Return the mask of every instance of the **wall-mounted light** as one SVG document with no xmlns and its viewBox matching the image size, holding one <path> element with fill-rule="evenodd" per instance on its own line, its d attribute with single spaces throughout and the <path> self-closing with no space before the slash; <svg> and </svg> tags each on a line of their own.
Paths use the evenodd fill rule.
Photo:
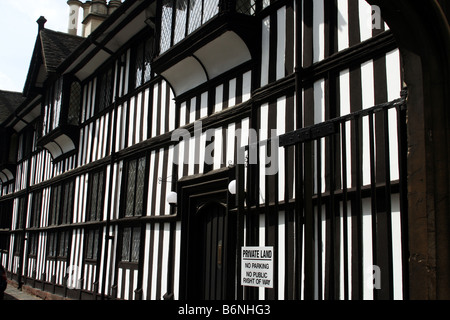
<svg viewBox="0 0 450 320">
<path fill-rule="evenodd" d="M 228 191 L 229 189 L 230 194 L 235 195 L 236 195 L 236 180 L 232 180 L 229 184 L 228 187 Z"/>
<path fill-rule="evenodd" d="M 167 196 L 167 198 L 166 199 L 169 204 L 172 205 L 176 206 L 177 204 L 177 193 L 175 192 L 170 192 Z"/>
</svg>

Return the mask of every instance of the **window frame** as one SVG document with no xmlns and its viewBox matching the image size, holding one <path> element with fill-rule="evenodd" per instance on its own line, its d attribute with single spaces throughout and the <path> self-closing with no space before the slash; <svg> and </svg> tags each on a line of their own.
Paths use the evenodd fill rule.
<svg viewBox="0 0 450 320">
<path fill-rule="evenodd" d="M 123 188 L 122 192 L 121 211 L 120 209 L 121 218 L 126 218 L 139 217 L 144 215 L 146 211 L 146 201 L 144 201 L 145 195 L 147 191 L 148 183 L 148 179 L 144 179 L 148 174 L 149 167 L 148 160 L 148 155 L 147 154 L 127 160 L 126 162 L 123 174 L 122 183 Z M 128 214 L 129 204 L 128 200 L 129 198 L 129 193 L 131 190 L 129 187 L 130 183 L 135 185 L 132 189 L 133 193 L 132 208 L 132 214 Z M 142 183 L 141 188 L 138 188 L 139 168 L 140 160 L 144 160 L 144 166 L 142 174 Z M 138 191 L 142 192 L 142 201 L 141 208 L 137 207 L 137 197 Z M 134 173 L 134 178 L 130 170 L 132 163 L 136 163 L 136 169 Z M 130 181 L 131 176 L 134 180 Z"/>
<path fill-rule="evenodd" d="M 102 221 L 103 215 L 104 205 L 104 201 L 98 201 L 98 199 L 102 199 L 105 194 L 105 181 L 106 177 L 105 170 L 101 168 L 101 170 L 91 172 L 89 175 L 89 184 L 88 191 L 89 189 L 87 205 L 88 205 L 86 212 L 86 221 Z M 92 205 L 96 203 L 95 207 L 94 220 L 93 218 Z M 94 180 L 97 176 L 97 186 L 94 185 Z M 96 197 L 94 200 L 94 194 L 95 193 Z M 100 191 L 99 186 L 102 186 Z"/>
<path fill-rule="evenodd" d="M 32 228 L 37 228 L 40 226 L 40 222 L 42 211 L 43 190 L 38 190 L 33 193 L 32 200 L 32 207 L 29 227 Z"/>
<path fill-rule="evenodd" d="M 99 73 L 97 77 L 96 95 L 95 102 L 94 115 L 98 114 L 108 109 L 112 104 L 115 99 L 114 94 L 114 86 L 116 81 L 115 72 L 115 68 L 116 68 L 114 63 L 108 63 Z"/>
<path fill-rule="evenodd" d="M 26 218 L 28 203 L 28 198 L 27 196 L 23 196 L 19 198 L 18 199 L 18 207 L 16 223 L 16 230 L 21 230 L 25 228 Z"/>
<path fill-rule="evenodd" d="M 154 77 L 152 65 L 153 59 L 155 55 L 155 50 L 154 46 L 155 38 L 153 32 L 149 35 L 145 36 L 141 36 L 138 41 L 134 43 L 131 47 L 131 53 L 132 61 L 130 73 L 131 84 L 131 88 L 137 89 L 151 81 Z M 141 67 L 140 72 L 140 78 L 138 83 L 138 68 Z M 138 55 L 141 55 L 142 61 L 138 62 Z M 149 76 L 147 79 L 147 70 L 149 70 Z"/>
<path fill-rule="evenodd" d="M 21 251 L 23 246 L 24 240 L 23 234 L 21 233 L 15 233 L 13 245 L 13 255 L 16 256 L 21 256 Z"/>
<path fill-rule="evenodd" d="M 70 240 L 71 235 L 69 230 L 64 230 L 62 231 L 56 231 L 47 233 L 47 237 L 46 256 L 48 260 L 63 260 L 68 259 L 69 255 L 70 248 L 71 242 L 71 238 Z"/>
<path fill-rule="evenodd" d="M 121 227 L 121 236 L 119 261 L 120 264 L 130 264 L 135 265 L 140 262 L 141 250 L 142 246 L 141 241 L 142 243 L 142 237 L 143 233 L 142 226 L 130 225 Z M 129 237 L 127 242 L 124 241 L 125 237 L 126 231 L 129 231 Z M 127 248 L 126 258 L 125 256 L 125 248 Z M 136 242 L 138 244 L 137 249 L 135 246 Z M 137 236 L 137 239 L 134 238 Z"/>
<path fill-rule="evenodd" d="M 207 16 L 205 11 L 205 1 L 212 1 L 210 0 L 201 0 L 200 23 L 194 28 L 190 28 L 190 22 L 192 13 L 191 8 L 191 0 L 164 0 L 160 7 L 161 22 L 160 27 L 159 52 L 160 55 L 167 51 L 181 41 L 193 33 L 219 14 L 220 14 L 220 0 L 217 0 L 217 13 Z M 183 20 L 183 26 L 177 28 L 177 20 L 179 19 L 178 12 L 174 9 L 178 4 L 179 1 L 185 1 L 186 5 L 185 14 Z M 163 45 L 163 32 L 169 29 L 170 26 L 169 44 Z M 183 34 L 178 37 L 175 35 L 178 28 L 182 28 Z M 170 13 L 164 14 L 164 7 L 171 7 Z M 163 25 L 165 21 L 164 17 L 167 17 L 170 22 L 166 22 L 167 26 Z"/>
<path fill-rule="evenodd" d="M 48 226 L 68 225 L 72 223 L 74 211 L 75 179 L 70 179 L 58 184 L 53 186 L 51 190 L 50 206 L 51 210 L 49 214 L 48 222 Z M 69 193 L 66 200 L 66 193 L 68 187 L 69 188 Z M 55 196 L 55 191 L 59 193 Z M 67 200 L 70 203 L 66 203 Z"/>
<path fill-rule="evenodd" d="M 30 232 L 28 236 L 28 256 L 32 258 L 33 258 L 37 257 L 38 249 L 39 237 L 39 233 L 34 232 Z"/>
<path fill-rule="evenodd" d="M 92 229 L 87 229 L 85 230 L 86 238 L 86 244 L 85 242 L 86 247 L 85 254 L 84 258 L 86 262 L 96 263 L 100 257 L 101 235 L 101 230 L 97 228 L 90 228 Z"/>
</svg>

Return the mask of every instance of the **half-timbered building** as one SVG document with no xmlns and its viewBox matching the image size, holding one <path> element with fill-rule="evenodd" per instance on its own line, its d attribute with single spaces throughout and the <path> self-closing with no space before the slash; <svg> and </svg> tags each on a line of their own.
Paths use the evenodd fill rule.
<svg viewBox="0 0 450 320">
<path fill-rule="evenodd" d="M 9 114 L 1 119 L 0 257 L 10 279 L 23 286 L 74 299 L 158 300 L 163 299 L 270 299 L 396 299 L 449 297 L 448 211 L 449 207 L 448 114 L 444 106 L 448 98 L 448 51 L 440 50 L 449 44 L 446 6 L 440 1 L 426 1 L 422 23 L 435 20 L 435 29 L 417 29 L 407 13 L 420 11 L 407 1 L 325 0 L 208 0 L 70 1 L 70 32 L 64 33 L 47 30 L 43 16 L 38 21 L 38 34 L 22 99 L 7 102 Z M 271 248 L 271 285 L 256 287 L 242 284 L 242 248 Z M 439 71 L 440 75 L 434 83 L 430 76 Z M 417 43 L 408 31 L 419 33 Z"/>
</svg>

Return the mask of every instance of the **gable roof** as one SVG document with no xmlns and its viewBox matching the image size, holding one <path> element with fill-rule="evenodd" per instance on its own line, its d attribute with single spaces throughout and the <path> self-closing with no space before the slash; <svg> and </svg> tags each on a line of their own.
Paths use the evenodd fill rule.
<svg viewBox="0 0 450 320">
<path fill-rule="evenodd" d="M 25 101 L 25 99 L 20 92 L 13 92 L 0 90 L 0 125 L 6 120 L 7 120 L 10 115 L 14 113 L 17 108 Z"/>
<path fill-rule="evenodd" d="M 71 53 L 75 51 L 78 47 L 85 39 L 81 37 L 51 30 L 47 29 L 42 29 L 40 32 L 40 37 L 42 49 L 44 63 L 46 67 L 47 73 L 55 72 L 57 68 Z"/>
<path fill-rule="evenodd" d="M 82 42 L 87 39 L 77 36 L 44 28 L 45 18 L 41 17 L 38 21 L 39 26 L 39 30 L 34 49 L 27 77 L 24 88 L 24 96 L 29 96 L 29 93 L 41 88 L 43 83 L 51 73 L 56 72 L 58 66 L 79 47 Z"/>
</svg>

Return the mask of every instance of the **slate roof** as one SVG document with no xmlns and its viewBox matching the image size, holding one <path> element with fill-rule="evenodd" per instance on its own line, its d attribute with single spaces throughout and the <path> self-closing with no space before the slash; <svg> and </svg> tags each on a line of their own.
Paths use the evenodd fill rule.
<svg viewBox="0 0 450 320">
<path fill-rule="evenodd" d="M 17 92 L 13 92 L 0 90 L 0 125 L 25 101 L 25 99 L 22 94 L 23 93 Z"/>
<path fill-rule="evenodd" d="M 44 65 L 46 74 L 56 72 L 59 65 L 71 55 L 86 39 L 78 36 L 43 28 L 46 19 L 42 17 L 40 28 L 34 50 L 24 88 L 24 95 L 28 96 L 33 89 L 36 80 L 40 71 L 41 65 Z"/>
<path fill-rule="evenodd" d="M 85 39 L 81 37 L 72 35 L 66 33 L 58 32 L 44 28 L 40 32 L 40 34 L 44 63 L 48 72 L 55 72 L 57 68 Z"/>
</svg>

